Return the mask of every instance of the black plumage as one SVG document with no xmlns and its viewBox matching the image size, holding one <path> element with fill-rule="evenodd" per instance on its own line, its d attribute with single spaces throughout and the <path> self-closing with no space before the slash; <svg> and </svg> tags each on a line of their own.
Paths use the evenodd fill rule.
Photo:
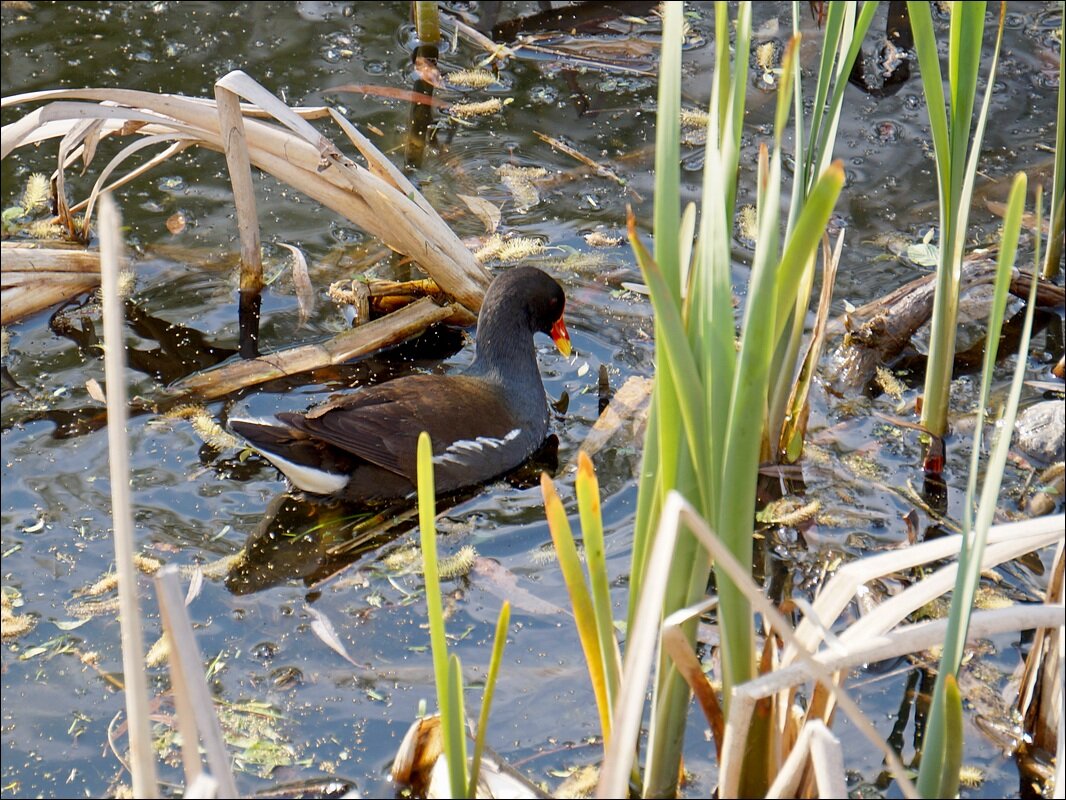
<svg viewBox="0 0 1066 800">
<path fill-rule="evenodd" d="M 520 266 L 496 277 L 486 294 L 478 320 L 475 361 L 460 374 L 407 376 L 337 397 L 304 413 L 278 413 L 279 424 L 233 419 L 229 424 L 284 473 L 296 487 L 316 494 L 332 495 L 350 502 L 376 502 L 404 497 L 416 491 L 416 442 L 421 431 L 428 431 L 433 445 L 435 485 L 439 494 L 488 481 L 520 465 L 541 445 L 548 433 L 549 413 L 534 346 L 535 333 L 548 333 L 566 356 L 571 345 L 563 319 L 565 296 L 557 281 L 538 269 Z"/>
</svg>

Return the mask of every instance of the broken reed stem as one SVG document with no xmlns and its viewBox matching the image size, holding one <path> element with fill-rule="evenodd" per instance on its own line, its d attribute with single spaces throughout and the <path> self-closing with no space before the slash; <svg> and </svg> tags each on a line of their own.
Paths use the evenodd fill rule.
<svg viewBox="0 0 1066 800">
<path fill-rule="evenodd" d="M 241 254 L 240 288 L 242 292 L 257 293 L 264 287 L 258 219 L 247 139 L 239 99 L 232 91 L 216 83 L 215 94 L 218 110 L 220 135 L 233 191 L 236 211 Z"/>
<path fill-rule="evenodd" d="M 137 570 L 133 561 L 134 552 L 127 428 L 126 362 L 123 338 L 123 308 L 118 286 L 122 248 L 119 211 L 109 193 L 102 198 L 100 213 L 101 272 L 103 291 L 103 311 L 110 476 L 118 590 L 120 606 L 120 626 L 133 794 L 137 797 L 157 797 L 158 793 L 154 755 L 149 725 L 149 704 L 140 611 L 137 596 Z"/>
<path fill-rule="evenodd" d="M 2 272 L 0 276 L 0 287 L 3 291 L 3 302 L 0 308 L 0 323 L 8 325 L 53 305 L 93 289 L 100 283 L 99 253 L 54 246 L 43 247 L 38 243 L 3 242 L 0 248 L 2 255 Z"/>
<path fill-rule="evenodd" d="M 178 382 L 169 388 L 175 395 L 194 394 L 201 400 L 215 399 L 238 389 L 325 366 L 335 365 L 405 340 L 433 324 L 450 318 L 461 310 L 457 305 L 439 306 L 430 298 L 423 298 L 391 314 L 340 334 L 324 342 L 300 346 L 245 360 L 228 362 L 219 367 L 203 371 Z"/>
</svg>

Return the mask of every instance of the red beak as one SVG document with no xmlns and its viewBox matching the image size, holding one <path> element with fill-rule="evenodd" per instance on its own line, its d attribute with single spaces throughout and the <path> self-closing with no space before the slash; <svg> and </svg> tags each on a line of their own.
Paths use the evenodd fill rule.
<svg viewBox="0 0 1066 800">
<path fill-rule="evenodd" d="M 554 324 L 550 330 L 550 334 L 557 348 L 565 357 L 569 357 L 572 349 L 570 337 L 563 318 L 561 316 Z"/>
</svg>

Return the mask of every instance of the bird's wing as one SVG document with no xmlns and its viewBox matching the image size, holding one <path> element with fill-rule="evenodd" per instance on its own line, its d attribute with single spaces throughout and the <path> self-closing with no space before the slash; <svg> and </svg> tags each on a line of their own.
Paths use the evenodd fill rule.
<svg viewBox="0 0 1066 800">
<path fill-rule="evenodd" d="M 398 379 L 330 402 L 303 415 L 281 413 L 280 419 L 307 434 L 416 482 L 416 453 L 418 436 L 424 429 L 430 435 L 439 485 L 449 472 L 476 480 L 480 477 L 478 468 L 483 464 L 486 478 L 501 471 L 491 454 L 509 452 L 521 437 L 522 425 L 515 421 L 500 393 L 482 381 L 462 376 L 425 375 Z"/>
</svg>

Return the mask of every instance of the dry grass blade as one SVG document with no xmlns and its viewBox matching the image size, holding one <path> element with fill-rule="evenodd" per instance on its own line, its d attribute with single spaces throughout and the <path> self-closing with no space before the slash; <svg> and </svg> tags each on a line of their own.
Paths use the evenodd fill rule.
<svg viewBox="0 0 1066 800">
<path fill-rule="evenodd" d="M 477 312 L 490 278 L 445 223 L 396 168 L 345 120 L 329 109 L 291 109 L 242 72 L 234 72 L 219 80 L 219 87 L 255 101 L 259 109 L 241 105 L 250 162 L 349 219 L 396 250 L 416 260 L 444 290 L 473 313 Z M 222 152 L 226 151 L 219 127 L 217 104 L 211 101 L 120 89 L 86 89 L 37 92 L 5 98 L 0 105 L 8 107 L 31 102 L 53 101 L 3 128 L 0 155 L 5 156 L 16 147 L 72 134 L 71 143 L 84 136 L 78 126 L 86 120 L 103 120 L 100 136 L 123 135 L 188 137 L 185 141 Z M 305 119 L 331 115 L 368 161 L 369 170 L 345 157 Z M 266 113 L 285 127 L 253 118 L 256 113 Z"/>
<path fill-rule="evenodd" d="M 598 175 L 608 178 L 623 187 L 627 185 L 625 180 L 608 167 L 587 156 L 574 148 L 555 138 L 536 131 L 532 131 L 536 136 L 549 145 L 592 169 Z"/>
<path fill-rule="evenodd" d="M 311 627 L 316 636 L 332 650 L 358 669 L 363 669 L 350 655 L 337 633 L 329 617 L 308 605 L 305 610 L 309 613 L 312 618 Z"/>
<path fill-rule="evenodd" d="M 79 155 L 85 158 L 85 166 L 89 165 L 87 159 L 95 150 L 95 145 L 81 148 L 82 142 L 90 138 L 98 140 L 102 119 L 87 119 L 76 124 L 61 140 L 59 150 L 59 168 L 56 175 L 56 186 L 55 199 L 60 223 L 66 227 L 69 237 L 73 240 L 88 241 L 88 225 L 83 226 L 76 222 L 71 213 L 67 201 L 67 193 L 65 187 L 65 167 L 69 160 Z M 80 151 L 76 155 L 70 152 L 76 148 Z"/>
<path fill-rule="evenodd" d="M 105 372 L 107 389 L 108 442 L 116 569 L 119 578 L 120 624 L 130 747 L 130 763 L 134 795 L 140 797 L 155 797 L 158 791 L 149 720 L 149 705 L 140 610 L 137 595 L 137 572 L 134 562 L 133 522 L 130 485 L 125 354 L 122 332 L 124 316 L 118 289 L 120 265 L 123 258 L 119 214 L 111 197 L 106 195 L 102 203 L 100 231 L 105 355 Z"/>
<path fill-rule="evenodd" d="M 929 541 L 917 546 L 855 561 L 842 568 L 819 592 L 813 604 L 818 620 L 827 627 L 832 626 L 859 588 L 869 581 L 887 574 L 958 555 L 963 537 L 956 535 Z M 1064 517 L 1059 515 L 995 526 L 991 529 L 982 567 L 998 564 L 1052 543 L 1063 536 Z M 943 568 L 940 573 L 927 577 L 865 617 L 862 626 L 840 636 L 844 640 L 859 636 L 877 636 L 889 629 L 918 607 L 949 588 L 956 568 L 954 564 Z M 820 640 L 820 626 L 805 618 L 796 628 L 796 641 L 809 650 L 817 647 Z M 795 658 L 795 648 L 787 647 L 782 660 L 786 666 Z"/>
<path fill-rule="evenodd" d="M 663 622 L 661 635 L 663 646 L 692 690 L 709 724 L 717 756 L 720 761 L 725 721 L 716 693 L 705 675 L 699 659 L 681 629 L 681 624 L 694 617 L 698 617 L 718 606 L 715 596 L 688 608 L 677 611 L 667 617 Z"/>
<path fill-rule="evenodd" d="M 301 250 L 294 246 L 283 242 L 278 242 L 278 245 L 290 251 L 292 255 L 292 277 L 296 292 L 299 313 L 298 324 L 301 328 L 307 322 L 314 308 L 314 290 L 309 276 L 307 260 Z"/>
<path fill-rule="evenodd" d="M 607 747 L 596 793 L 597 798 L 628 797 L 628 781 L 638 742 L 645 695 L 655 652 L 667 581 L 679 529 L 677 518 L 683 498 L 672 492 L 667 500 L 647 565 L 633 625 L 629 632 L 619 692 L 613 710 L 613 735 Z"/>
<path fill-rule="evenodd" d="M 119 152 L 108 164 L 100 174 L 88 198 L 71 207 L 72 213 L 84 210 L 86 219 L 91 219 L 94 206 L 100 193 L 104 191 L 112 191 L 128 183 L 169 159 L 193 143 L 187 135 L 158 134 L 132 143 Z M 173 142 L 170 146 L 147 161 L 124 175 L 104 188 L 103 184 L 115 169 L 134 153 L 163 142 Z"/>
<path fill-rule="evenodd" d="M 747 571 L 718 539 L 699 515 L 676 491 L 671 491 L 666 500 L 645 572 L 644 583 L 627 651 L 622 685 L 614 712 L 614 735 L 609 745 L 597 791 L 597 797 L 624 797 L 640 726 L 644 696 L 655 647 L 666 582 L 681 523 L 695 535 L 712 557 L 744 593 L 753 608 L 765 618 L 774 631 L 788 643 L 796 641 L 791 626 L 755 585 Z M 832 673 L 803 650 L 799 655 L 816 680 L 830 692 L 857 728 L 884 756 L 889 769 L 904 796 L 914 799 L 918 796 L 897 755 L 881 738 L 872 724 L 854 702 L 835 683 Z M 726 728 L 719 777 L 719 797 L 736 797 L 745 737 L 757 699 L 742 691 L 756 680 L 735 689 Z"/>
<path fill-rule="evenodd" d="M 459 19 L 449 14 L 444 14 L 441 18 L 442 22 L 452 25 L 458 34 L 473 44 L 483 49 L 490 54 L 489 61 L 497 59 L 509 58 L 515 55 L 511 49 L 502 44 L 498 44 L 475 28 L 467 25 Z"/>
<path fill-rule="evenodd" d="M 905 626 L 865 641 L 848 644 L 840 651 L 821 651 L 804 663 L 795 663 L 754 679 L 740 688 L 735 699 L 745 698 L 758 699 L 810 680 L 825 669 L 835 671 L 888 660 L 941 645 L 947 626 L 946 620 L 940 619 Z M 973 613 L 968 638 L 973 639 L 1022 630 L 1049 628 L 1062 625 L 1064 606 L 1060 604 L 1028 604 Z"/>
<path fill-rule="evenodd" d="M 812 721 L 805 725 L 767 794 L 766 799 L 796 797 L 806 764 L 809 760 L 813 766 L 819 798 L 848 797 L 841 745 L 839 741 L 821 721 Z"/>
<path fill-rule="evenodd" d="M 439 306 L 429 298 L 423 298 L 392 314 L 340 334 L 322 343 L 305 345 L 265 355 L 258 358 L 235 361 L 190 376 L 168 387 L 173 394 L 193 394 L 204 400 L 220 397 L 236 390 L 320 367 L 339 364 L 354 358 L 400 342 L 436 323 L 450 318 L 459 310 L 453 306 Z"/>
<path fill-rule="evenodd" d="M 171 565 L 159 570 L 155 579 L 164 630 L 170 642 L 169 666 L 178 720 L 178 728 L 182 736 L 182 756 L 187 786 L 199 786 L 197 779 L 203 775 L 198 743 L 202 743 L 211 769 L 211 778 L 218 784 L 218 797 L 237 797 L 235 785 L 220 726 L 202 669 L 202 660 L 180 587 L 177 568 Z"/>
</svg>

